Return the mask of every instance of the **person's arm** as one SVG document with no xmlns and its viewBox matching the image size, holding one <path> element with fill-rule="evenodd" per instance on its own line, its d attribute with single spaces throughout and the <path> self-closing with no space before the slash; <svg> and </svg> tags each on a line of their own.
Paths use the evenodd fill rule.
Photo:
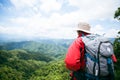
<svg viewBox="0 0 120 80">
<path fill-rule="evenodd" d="M 65 58 L 65 62 L 66 66 L 69 70 L 76 71 L 80 69 L 82 64 L 80 62 L 81 58 L 81 54 L 83 53 L 80 53 L 80 49 L 84 47 L 83 43 L 81 38 L 77 38 L 70 46 L 68 49 L 68 51 Z"/>
</svg>

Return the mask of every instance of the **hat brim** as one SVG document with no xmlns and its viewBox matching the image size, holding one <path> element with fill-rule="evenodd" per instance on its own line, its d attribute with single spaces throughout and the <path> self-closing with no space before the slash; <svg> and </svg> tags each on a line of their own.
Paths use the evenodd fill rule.
<svg viewBox="0 0 120 80">
<path fill-rule="evenodd" d="M 77 31 L 82 31 L 87 33 L 91 33 L 91 32 L 86 30 L 80 29 L 74 29 Z"/>
</svg>

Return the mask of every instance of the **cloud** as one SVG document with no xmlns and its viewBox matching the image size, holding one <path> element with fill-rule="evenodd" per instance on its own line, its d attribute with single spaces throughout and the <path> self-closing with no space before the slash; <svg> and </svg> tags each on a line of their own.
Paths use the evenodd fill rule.
<svg viewBox="0 0 120 80">
<path fill-rule="evenodd" d="M 47 13 L 53 10 L 57 11 L 60 10 L 60 9 L 62 5 L 62 4 L 55 0 L 41 0 L 42 4 L 40 5 L 40 9 L 45 12 Z"/>
<path fill-rule="evenodd" d="M 16 7 L 15 8 L 19 10 L 29 8 L 29 9 L 37 11 L 41 10 L 46 13 L 49 13 L 51 11 L 56 11 L 60 10 L 60 9 L 62 5 L 60 1 L 52 0 L 30 0 L 32 1 L 28 0 L 11 0 L 12 4 Z"/>
<path fill-rule="evenodd" d="M 114 29 L 110 29 L 109 31 L 108 29 L 105 35 L 106 37 L 113 38 L 117 37 L 118 33 L 119 30 Z"/>
<path fill-rule="evenodd" d="M 117 9 L 119 2 L 118 4 L 118 0 L 97 0 L 99 1 L 93 0 L 30 0 L 11 0 L 11 1 L 14 6 L 16 10 L 16 12 L 15 10 L 16 16 L 8 18 L 9 24 L 8 22 L 9 26 L 0 26 L 0 33 L 3 33 L 12 34 L 16 33 L 16 35 L 29 36 L 34 36 L 38 37 L 42 36 L 54 38 L 65 38 L 76 37 L 76 35 L 75 31 L 72 30 L 77 26 L 78 22 L 82 21 L 87 22 L 95 22 L 100 20 L 104 21 L 106 20 L 110 20 L 113 15 L 114 12 L 116 8 Z M 97 24 L 96 26 L 92 27 L 93 29 L 92 31 L 99 34 L 103 34 L 105 29 L 104 25 Z M 75 10 L 68 12 L 67 13 L 67 9 L 65 13 L 62 9 L 65 8 L 74 8 L 72 7 L 76 8 Z M 11 24 L 14 24 L 14 26 L 11 26 Z M 114 30 L 109 30 L 112 31 L 116 31 Z M 66 7 L 65 5 L 66 3 Z"/>
<path fill-rule="evenodd" d="M 117 37 L 117 33 L 119 30 L 111 28 L 112 29 L 107 29 L 107 28 L 99 24 L 98 24 L 92 28 L 91 31 L 91 32 L 95 34 L 104 35 L 106 37 L 113 38 Z"/>
<path fill-rule="evenodd" d="M 34 6 L 37 2 L 37 0 L 30 0 L 32 1 L 28 0 L 11 0 L 11 2 L 15 7 L 17 9 L 22 9 L 26 7 L 33 7 L 33 4 Z"/>
<path fill-rule="evenodd" d="M 21 28 L 15 27 L 8 27 L 0 26 L 0 32 L 4 34 L 19 34 L 23 33 L 23 30 Z"/>
<path fill-rule="evenodd" d="M 52 16 L 54 13 L 59 12 L 58 14 L 61 14 L 62 10 L 62 8 L 66 7 L 63 5 L 67 2 L 66 1 L 68 1 L 68 4 L 65 4 L 69 6 L 75 7 L 78 9 L 74 11 L 71 12 L 75 14 L 76 15 L 71 15 L 71 13 L 69 14 L 70 13 L 66 11 L 66 13 L 72 17 L 75 17 L 77 19 L 79 16 L 79 19 L 88 20 L 86 21 L 90 20 L 88 21 L 99 19 L 99 20 L 103 20 L 108 18 L 110 19 L 112 15 L 113 17 L 114 13 L 114 12 L 120 4 L 119 0 L 103 0 L 105 1 L 100 0 L 96 1 L 97 0 L 64 0 L 64 1 L 62 0 L 63 1 L 57 0 L 30 0 L 32 1 L 26 0 L 11 0 L 11 1 L 15 7 L 15 8 L 19 9 L 23 9 L 24 11 L 20 13 L 25 13 L 25 12 L 27 13 L 28 11 L 28 14 L 32 14 L 34 12 L 41 13 L 42 15 L 42 16 L 46 14 Z M 36 15 L 36 14 L 37 13 L 33 14 Z M 67 14 L 62 14 L 65 15 Z M 53 11 L 55 12 L 52 12 Z"/>
<path fill-rule="evenodd" d="M 12 18 L 11 21 L 12 22 L 16 24 L 23 24 L 28 22 L 28 19 L 23 17 L 18 17 L 16 18 Z"/>
<path fill-rule="evenodd" d="M 53 38 L 51 37 L 58 38 L 69 38 L 74 34 L 70 33 L 73 31 L 73 27 L 70 26 L 72 25 L 67 22 L 64 22 L 64 17 L 66 16 L 62 16 L 58 14 L 55 14 L 51 16 L 52 17 L 47 18 L 39 16 L 35 15 L 37 16 L 29 17 L 30 18 L 23 17 L 15 18 L 11 19 L 12 24 L 13 23 L 17 23 L 15 24 L 19 26 L 17 28 L 15 27 L 8 27 L 8 31 L 9 29 L 11 30 L 7 32 L 11 32 L 15 30 L 17 34 L 18 33 L 20 32 L 18 31 L 23 31 L 22 34 L 29 36 L 34 35 L 32 36 L 36 36 L 37 35 L 38 37 L 42 36 L 49 37 Z M 6 30 L 2 30 L 3 32 Z"/>
<path fill-rule="evenodd" d="M 120 2 L 119 0 L 112 1 L 114 0 L 103 0 L 105 1 L 101 0 L 96 0 L 98 1 L 94 0 L 68 0 L 70 5 L 73 6 L 75 6 L 79 8 L 80 15 L 83 14 L 82 16 L 84 16 L 84 18 L 88 18 L 90 20 L 96 19 L 111 18 L 110 16 L 113 16 L 114 12 L 117 8 L 118 6 L 119 8 Z"/>
<path fill-rule="evenodd" d="M 104 34 L 104 27 L 102 25 L 98 24 L 96 25 L 95 26 L 91 28 L 91 32 L 95 33 L 96 34 L 100 34 L 100 35 Z"/>
</svg>

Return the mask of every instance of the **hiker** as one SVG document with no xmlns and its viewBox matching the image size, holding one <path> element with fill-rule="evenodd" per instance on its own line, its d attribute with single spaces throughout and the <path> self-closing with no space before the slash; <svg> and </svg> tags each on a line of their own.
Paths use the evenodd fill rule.
<svg viewBox="0 0 120 80">
<path fill-rule="evenodd" d="M 87 58 L 85 60 L 85 53 L 86 55 L 85 51 L 86 53 L 85 44 L 90 42 L 88 42 L 89 40 L 85 42 L 83 38 L 81 38 L 87 36 L 91 35 L 90 29 L 91 27 L 88 23 L 82 22 L 80 22 L 77 27 L 76 31 L 77 31 L 78 36 L 69 47 L 67 52 L 66 55 L 65 60 L 66 68 L 70 70 L 71 71 L 70 76 L 71 76 L 71 80 L 100 80 L 99 78 L 100 74 L 100 71 L 94 70 L 96 71 L 92 70 L 93 71 L 89 72 L 90 71 L 88 68 L 89 71 L 88 71 L 91 75 L 92 74 L 94 73 L 93 77 L 92 75 L 93 78 L 91 78 L 91 76 L 90 74 L 90 78 L 89 75 L 85 73 L 85 69 L 86 69 L 85 67 L 90 65 L 90 69 L 91 68 L 92 63 L 96 65 L 94 65 L 95 69 L 98 67 L 99 69 L 99 64 L 94 62 L 94 61 L 87 59 L 92 62 L 90 63 L 89 61 L 89 65 L 85 64 L 88 62 L 86 62 Z M 102 79 L 101 77 L 101 80 L 114 80 L 115 79 L 110 79 L 111 77 L 109 78 L 109 75 L 107 75 L 107 77 L 108 79 L 104 78 L 106 79 Z M 113 60 L 116 62 L 116 57 L 111 53 Z M 113 66 L 111 66 L 112 67 L 111 71 L 112 71 L 111 73 L 113 73 L 113 72 L 112 69 L 113 71 Z M 94 77 L 94 75 L 96 75 L 97 73 L 97 76 Z M 111 64 L 113 65 L 113 63 L 110 63 L 110 66 Z M 88 75 L 88 78 L 85 77 L 87 77 Z M 107 44 L 109 44 L 108 42 Z M 108 71 L 106 72 L 108 73 Z M 100 61 L 99 62 L 100 64 Z"/>
<path fill-rule="evenodd" d="M 82 72 L 83 71 L 84 71 L 85 64 L 84 53 L 84 44 L 81 37 L 84 36 L 91 34 L 90 33 L 90 25 L 86 23 L 80 22 L 78 25 L 77 29 L 76 30 L 78 35 L 77 39 L 75 39 L 73 43 L 72 43 L 68 49 L 68 51 L 66 55 L 65 62 L 66 64 L 67 62 L 66 66 L 69 70 L 74 71 L 78 71 L 78 70 Z M 70 75 L 72 77 L 72 79 L 72 80 L 76 80 L 74 76 L 73 78 L 72 75 L 73 77 L 73 72 L 71 72 Z"/>
</svg>

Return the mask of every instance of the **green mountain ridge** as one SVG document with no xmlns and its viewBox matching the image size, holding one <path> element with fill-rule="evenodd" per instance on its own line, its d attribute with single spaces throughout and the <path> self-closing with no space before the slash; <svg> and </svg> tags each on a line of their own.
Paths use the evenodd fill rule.
<svg viewBox="0 0 120 80">
<path fill-rule="evenodd" d="M 69 45 L 72 41 L 73 40 L 41 40 L 37 41 L 28 41 L 14 42 L 9 42 L 0 44 L 0 50 L 8 50 L 21 49 L 36 53 L 39 53 L 54 57 L 55 58 L 59 58 L 63 57 L 63 54 L 64 56 L 66 52 Z"/>
<path fill-rule="evenodd" d="M 68 80 L 70 79 L 68 71 L 65 67 L 63 59 L 65 55 L 67 48 L 67 47 L 69 44 L 65 42 L 64 43 L 60 41 L 28 41 L 16 42 L 12 42 L 4 43 L 0 44 L 0 75 L 0 80 L 63 80 L 67 79 Z"/>
<path fill-rule="evenodd" d="M 65 68 L 64 59 L 68 47 L 72 42 L 74 40 L 67 40 L 61 39 L 63 40 L 47 40 L 29 41 L 11 42 L 0 42 L 0 80 L 70 80 L 69 71 Z M 115 63 L 115 68 L 116 80 L 118 80 L 120 79 L 119 75 L 120 71 L 119 67 L 120 59 L 118 58 L 118 61 L 116 65 Z M 119 57 L 119 54 L 115 54 L 118 56 L 116 57 Z M 117 52 L 118 53 L 119 53 L 118 50 L 116 50 Z M 118 44 L 117 42 L 116 44 Z M 119 48 L 115 48 L 117 49 Z"/>
</svg>

